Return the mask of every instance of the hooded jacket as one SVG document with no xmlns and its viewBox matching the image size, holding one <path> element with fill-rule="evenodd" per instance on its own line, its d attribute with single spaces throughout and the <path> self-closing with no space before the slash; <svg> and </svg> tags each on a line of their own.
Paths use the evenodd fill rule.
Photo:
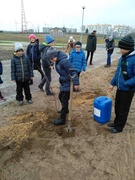
<svg viewBox="0 0 135 180">
<path fill-rule="evenodd" d="M 13 59 L 11 61 L 11 79 L 16 81 L 19 82 L 29 81 L 31 77 L 35 76 L 33 74 L 33 72 L 31 66 L 31 64 L 27 57 L 24 55 L 20 57 L 16 55 L 15 51 L 13 54 Z"/>
<path fill-rule="evenodd" d="M 86 51 L 94 52 L 96 49 L 97 39 L 96 34 L 95 36 L 92 32 L 91 34 L 89 34 L 87 38 Z"/>
<path fill-rule="evenodd" d="M 63 92 L 70 92 L 70 80 L 69 71 L 68 71 L 71 67 L 73 70 L 73 67 L 71 63 L 67 58 L 67 55 L 61 51 L 58 51 L 57 56 L 57 60 L 55 66 L 56 70 L 60 76 L 59 78 L 60 86 L 60 91 Z M 79 81 L 78 76 L 75 76 L 75 78 L 73 80 L 74 85 L 79 85 Z"/>
<path fill-rule="evenodd" d="M 135 51 L 134 51 L 132 52 L 128 55 L 126 59 L 127 73 L 129 78 L 127 79 L 129 80 L 126 80 L 124 79 L 122 70 L 121 66 L 122 56 L 120 59 L 118 63 L 118 65 L 115 73 L 113 78 L 112 78 L 111 82 L 110 82 L 112 86 L 117 86 L 118 89 L 124 91 L 129 91 L 132 86 L 134 91 L 135 89 Z"/>
</svg>

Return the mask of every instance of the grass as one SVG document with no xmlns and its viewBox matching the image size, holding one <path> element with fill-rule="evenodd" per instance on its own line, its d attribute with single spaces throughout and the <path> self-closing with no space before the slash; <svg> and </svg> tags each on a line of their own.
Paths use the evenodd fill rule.
<svg viewBox="0 0 135 180">
<path fill-rule="evenodd" d="M 29 34 L 15 33 L 8 33 L 2 32 L 4 33 L 0 33 L 0 60 L 4 60 L 11 59 L 12 57 L 12 53 L 14 50 L 14 43 L 17 42 L 28 42 L 29 44 L 29 38 L 28 40 Z M 55 37 L 54 36 L 55 40 L 54 46 L 58 46 L 64 49 L 65 49 L 67 42 L 70 36 L 74 36 L 73 37 L 76 41 L 80 41 L 80 34 L 65 34 L 65 36 L 63 37 Z M 39 40 L 39 42 L 44 42 L 45 40 L 45 34 L 41 34 L 35 34 Z M 102 37 L 97 35 L 97 43 L 99 44 L 103 44 L 105 43 L 105 39 Z M 82 34 L 82 43 L 85 44 L 86 44 L 88 34 Z M 26 46 L 24 46 L 24 50 L 26 50 Z M 116 45 L 118 40 L 116 41 L 115 42 Z"/>
<path fill-rule="evenodd" d="M 9 43 L 9 44 L 13 42 L 29 42 L 29 39 L 28 38 L 29 34 L 13 33 L 0 33 L 0 41 L 1 39 L 0 43 Z M 72 35 L 76 41 L 79 41 L 80 39 L 80 34 L 67 34 L 63 37 L 53 37 L 55 38 L 55 42 L 59 44 L 59 45 L 64 44 L 66 44 L 70 36 Z M 44 42 L 45 40 L 45 34 L 35 34 L 39 40 L 40 42 Z M 88 34 L 83 34 L 82 37 L 82 43 L 85 44 L 86 44 Z M 97 43 L 100 44 L 104 43 L 104 38 L 102 37 L 98 37 L 97 35 Z"/>
</svg>

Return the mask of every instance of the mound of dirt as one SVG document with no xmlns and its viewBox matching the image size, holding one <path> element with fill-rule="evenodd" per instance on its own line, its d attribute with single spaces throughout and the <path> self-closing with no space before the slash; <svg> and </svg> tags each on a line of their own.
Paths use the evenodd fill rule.
<svg viewBox="0 0 135 180">
<path fill-rule="evenodd" d="M 0 141 L 0 179 L 3 180 L 49 180 L 69 180 L 67 179 L 76 180 L 88 179 L 93 180 L 105 180 L 110 179 L 114 180 L 118 179 L 133 180 L 135 176 L 135 162 L 134 158 L 135 142 L 134 138 L 135 134 L 134 116 L 135 112 L 134 100 L 132 105 L 127 124 L 123 132 L 118 134 L 109 134 L 107 125 L 102 125 L 93 120 L 93 102 L 96 97 L 108 95 L 114 101 L 115 90 L 110 94 L 108 91 L 109 82 L 115 71 L 117 62 L 114 62 L 110 68 L 101 67 L 86 73 L 82 74 L 80 79 L 81 83 L 80 85 L 81 91 L 73 94 L 72 125 L 75 129 L 75 137 L 65 138 L 61 136 L 66 125 L 60 126 L 55 126 L 50 122 L 54 119 L 59 117 L 57 110 L 61 107 L 58 100 L 59 84 L 52 87 L 53 91 L 57 94 L 54 96 L 46 96 L 44 92 L 37 92 L 33 94 L 33 104 L 30 105 L 26 103 L 21 107 L 14 101 L 0 107 L 1 112 L 4 112 L 1 115 Z M 112 110 L 112 120 L 114 116 L 114 112 Z"/>
</svg>

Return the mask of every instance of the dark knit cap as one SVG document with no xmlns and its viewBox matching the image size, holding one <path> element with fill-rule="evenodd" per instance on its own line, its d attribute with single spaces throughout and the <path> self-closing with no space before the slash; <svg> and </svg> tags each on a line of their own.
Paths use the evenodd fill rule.
<svg viewBox="0 0 135 180">
<path fill-rule="evenodd" d="M 46 55 L 48 59 L 53 59 L 51 58 L 57 57 L 58 53 L 58 52 L 55 48 L 51 47 L 47 50 L 47 51 Z"/>
<path fill-rule="evenodd" d="M 75 46 L 80 46 L 81 48 L 82 44 L 80 41 L 79 42 L 78 40 L 75 44 Z"/>
<path fill-rule="evenodd" d="M 118 46 L 119 48 L 127 50 L 132 50 L 134 47 L 134 39 L 130 36 L 129 35 L 124 37 L 119 41 Z"/>
</svg>

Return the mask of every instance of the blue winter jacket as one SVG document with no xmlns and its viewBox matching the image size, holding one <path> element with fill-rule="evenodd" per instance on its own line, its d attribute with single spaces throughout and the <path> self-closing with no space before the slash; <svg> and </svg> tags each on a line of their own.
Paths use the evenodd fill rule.
<svg viewBox="0 0 135 180">
<path fill-rule="evenodd" d="M 32 76 L 33 78 L 33 73 L 30 62 L 26 56 L 24 54 L 22 57 L 16 56 L 15 52 L 14 55 L 14 56 L 12 60 L 11 61 L 11 79 L 16 81 L 19 82 L 29 81 Z"/>
<path fill-rule="evenodd" d="M 135 90 L 135 51 L 134 51 L 128 55 L 126 61 L 127 69 L 127 73 L 129 77 L 129 79 L 127 80 L 124 79 L 121 67 L 121 63 L 122 57 L 120 59 L 118 63 L 117 69 L 114 75 L 114 76 L 111 81 L 111 85 L 116 86 L 117 86 L 118 89 L 124 91 L 129 91 L 132 86 L 134 86 L 133 90 Z"/>
<path fill-rule="evenodd" d="M 77 71 L 78 72 L 86 71 L 86 60 L 84 51 L 81 49 L 80 52 L 76 52 L 76 49 L 73 49 L 71 52 L 70 57 L 69 55 L 69 59 L 73 66 Z"/>
<path fill-rule="evenodd" d="M 60 75 L 59 79 L 60 85 L 60 91 L 63 92 L 70 92 L 70 78 L 68 70 L 71 68 L 73 68 L 72 64 L 71 63 L 67 58 L 67 55 L 61 51 L 58 51 L 57 60 L 56 65 L 55 63 L 56 70 L 59 74 Z M 75 76 L 75 77 L 73 81 L 74 85 L 79 85 L 79 81 L 78 76 Z"/>
</svg>

